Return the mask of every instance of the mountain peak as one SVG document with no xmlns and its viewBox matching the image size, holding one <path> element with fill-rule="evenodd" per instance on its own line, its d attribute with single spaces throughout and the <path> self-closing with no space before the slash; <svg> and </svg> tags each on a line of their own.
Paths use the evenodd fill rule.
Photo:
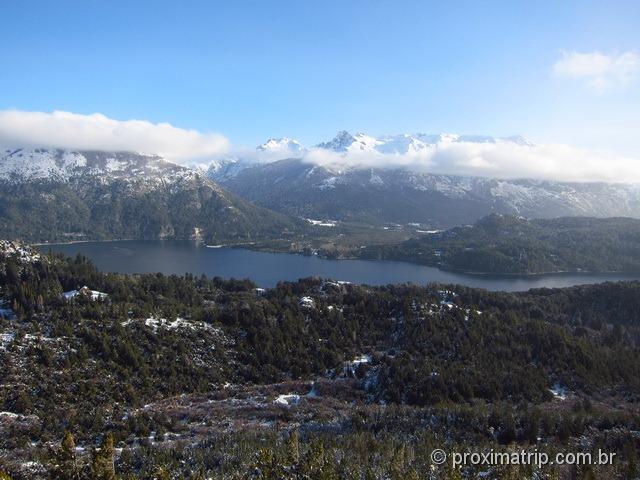
<svg viewBox="0 0 640 480">
<path fill-rule="evenodd" d="M 305 147 L 299 142 L 297 140 L 286 137 L 282 137 L 280 138 L 270 138 L 264 143 L 256 147 L 256 149 L 263 152 L 290 153 L 301 153 L 305 151 Z"/>
<path fill-rule="evenodd" d="M 348 151 L 348 148 L 357 140 L 349 132 L 345 130 L 340 130 L 333 139 L 327 142 L 323 142 L 317 145 L 318 149 L 319 148 L 336 151 L 337 152 L 344 152 Z"/>
</svg>

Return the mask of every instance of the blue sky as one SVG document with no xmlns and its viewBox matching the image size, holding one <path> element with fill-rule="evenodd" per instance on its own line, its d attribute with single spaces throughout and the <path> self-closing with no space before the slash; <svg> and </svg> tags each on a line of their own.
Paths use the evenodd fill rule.
<svg viewBox="0 0 640 480">
<path fill-rule="evenodd" d="M 205 132 L 220 132 L 237 144 L 254 145 L 274 136 L 290 136 L 311 144 L 332 137 L 339 128 L 375 134 L 424 131 L 506 135 L 521 134 L 539 140 L 640 155 L 640 84 L 633 74 L 595 89 L 590 82 L 597 73 L 557 74 L 553 69 L 564 53 L 599 53 L 614 58 L 625 53 L 640 54 L 640 2 L 512 2 L 347 1 L 152 1 L 55 1 L 5 0 L 0 2 L 1 36 L 0 110 L 96 112 L 117 120 L 142 119 Z"/>
</svg>

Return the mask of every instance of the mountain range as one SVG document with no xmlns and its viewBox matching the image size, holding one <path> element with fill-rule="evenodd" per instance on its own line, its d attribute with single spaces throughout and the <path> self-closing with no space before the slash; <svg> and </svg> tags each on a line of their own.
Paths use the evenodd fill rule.
<svg viewBox="0 0 640 480">
<path fill-rule="evenodd" d="M 543 218 L 566 216 L 587 216 L 604 217 L 619 216 L 640 217 L 640 186 L 631 184 L 579 183 L 525 179 L 503 179 L 426 173 L 407 167 L 392 166 L 388 167 L 324 163 L 315 160 L 299 142 L 286 138 L 272 139 L 258 147 L 259 151 L 280 152 L 284 158 L 276 161 L 260 162 L 232 159 L 212 165 L 206 173 L 210 178 L 257 204 L 289 215 L 373 224 L 414 223 L 430 228 L 445 228 L 472 222 L 488 214 L 500 213 Z M 354 135 L 342 130 L 330 141 L 319 144 L 311 150 L 325 150 L 339 155 L 357 152 L 364 157 L 367 153 L 400 155 L 423 152 L 437 144 L 462 142 L 485 143 L 505 142 L 533 148 L 534 143 L 521 136 L 501 138 L 480 135 L 426 134 L 405 134 L 374 137 L 361 133 Z"/>
<path fill-rule="evenodd" d="M 448 133 L 434 134 L 427 134 L 423 133 L 386 135 L 376 137 L 361 132 L 352 135 L 347 131 L 343 130 L 338 132 L 334 138 L 326 142 L 322 142 L 311 148 L 304 147 L 299 141 L 287 137 L 279 138 L 272 138 L 255 148 L 260 151 L 284 153 L 286 157 L 294 157 L 314 149 L 322 149 L 337 152 L 375 152 L 385 154 L 407 154 L 423 152 L 439 144 L 456 143 L 495 143 L 499 142 L 512 143 L 522 146 L 536 146 L 533 142 L 521 136 L 501 137 L 495 137 L 484 135 L 461 135 Z"/>
<path fill-rule="evenodd" d="M 488 214 L 499 213 L 534 218 L 569 216 L 613 217 L 617 216 L 640 217 L 640 186 L 632 184 L 574 183 L 525 179 L 503 179 L 427 173 L 411 167 L 322 162 L 310 153 L 325 151 L 341 159 L 356 151 L 360 157 L 385 154 L 398 155 L 418 153 L 444 143 L 513 143 L 525 148 L 536 146 L 524 137 L 497 138 L 479 135 L 429 134 L 372 136 L 341 131 L 331 140 L 309 148 L 293 138 L 270 139 L 249 155 L 218 159 L 203 167 L 186 167 L 169 162 L 158 156 L 133 153 L 14 148 L 0 152 L 0 232 L 4 237 L 38 241 L 123 238 L 155 239 L 160 238 L 249 241 L 260 239 L 285 239 L 305 230 L 303 219 L 337 221 L 389 228 L 409 225 L 414 229 L 439 229 L 472 223 Z"/>
</svg>

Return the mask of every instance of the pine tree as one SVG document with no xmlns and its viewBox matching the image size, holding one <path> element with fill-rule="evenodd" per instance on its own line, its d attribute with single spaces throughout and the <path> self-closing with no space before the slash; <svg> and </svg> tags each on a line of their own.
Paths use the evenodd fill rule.
<svg viewBox="0 0 640 480">
<path fill-rule="evenodd" d="M 448 465 L 445 472 L 445 477 L 443 477 L 447 480 L 462 480 L 462 474 L 460 468 L 458 468 Z"/>
<path fill-rule="evenodd" d="M 397 448 L 395 450 L 392 455 L 390 467 L 391 477 L 394 480 L 401 480 L 404 476 L 404 467 L 406 458 L 406 453 L 404 443 Z"/>
<path fill-rule="evenodd" d="M 62 441 L 60 450 L 55 454 L 55 465 L 53 469 L 53 477 L 62 480 L 76 480 L 80 478 L 76 455 L 76 447 L 72 432 L 67 431 L 64 436 Z"/>
<path fill-rule="evenodd" d="M 289 462 L 293 465 L 297 465 L 299 462 L 299 434 L 297 430 L 293 430 L 289 436 L 287 443 L 288 457 Z"/>
<path fill-rule="evenodd" d="M 158 467 L 155 471 L 153 477 L 156 480 L 170 480 L 171 477 L 169 471 L 166 467 Z"/>
<path fill-rule="evenodd" d="M 259 473 L 258 478 L 265 480 L 275 480 L 280 478 L 279 473 L 280 469 L 272 449 L 267 447 L 261 449 L 258 453 L 257 469 Z"/>
<path fill-rule="evenodd" d="M 540 433 L 540 415 L 538 409 L 534 409 L 526 412 L 523 418 L 523 430 L 521 435 L 522 439 L 527 441 L 532 444 L 535 444 Z"/>
<path fill-rule="evenodd" d="M 114 442 L 113 435 L 109 432 L 105 438 L 102 445 L 99 449 L 95 449 L 93 453 L 93 460 L 91 470 L 91 480 L 115 480 L 114 453 Z"/>
</svg>

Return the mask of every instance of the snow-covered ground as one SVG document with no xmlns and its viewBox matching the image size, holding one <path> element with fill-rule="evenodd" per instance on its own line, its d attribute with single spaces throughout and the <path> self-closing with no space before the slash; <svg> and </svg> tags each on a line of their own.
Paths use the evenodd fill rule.
<svg viewBox="0 0 640 480">
<path fill-rule="evenodd" d="M 25 262 L 33 262 L 40 259 L 41 255 L 29 247 L 19 242 L 14 241 L 0 240 L 0 257 L 13 257 Z"/>
<path fill-rule="evenodd" d="M 108 298 L 108 294 L 101 292 L 89 289 L 89 288 L 85 286 L 77 290 L 73 290 L 63 293 L 63 296 L 68 300 L 72 299 L 80 295 L 84 295 L 91 298 L 93 300 L 104 300 Z"/>
<path fill-rule="evenodd" d="M 10 332 L 8 333 L 0 333 L 0 349 L 6 348 L 15 338 L 15 333 Z"/>
<path fill-rule="evenodd" d="M 299 301 L 299 305 L 304 308 L 315 308 L 315 302 L 313 298 L 306 296 L 302 296 Z"/>
<path fill-rule="evenodd" d="M 334 227 L 337 225 L 337 221 L 331 220 L 316 220 L 307 218 L 306 221 L 315 226 Z"/>
<path fill-rule="evenodd" d="M 162 318 L 150 317 L 145 320 L 145 325 L 153 328 L 154 330 L 158 328 L 163 328 L 171 330 L 171 329 L 186 328 L 194 330 L 197 329 L 195 325 L 187 320 L 179 317 L 172 321 Z"/>
<path fill-rule="evenodd" d="M 277 397 L 274 401 L 275 404 L 287 407 L 293 405 L 297 405 L 300 401 L 301 397 L 297 394 L 282 394 Z"/>
</svg>

